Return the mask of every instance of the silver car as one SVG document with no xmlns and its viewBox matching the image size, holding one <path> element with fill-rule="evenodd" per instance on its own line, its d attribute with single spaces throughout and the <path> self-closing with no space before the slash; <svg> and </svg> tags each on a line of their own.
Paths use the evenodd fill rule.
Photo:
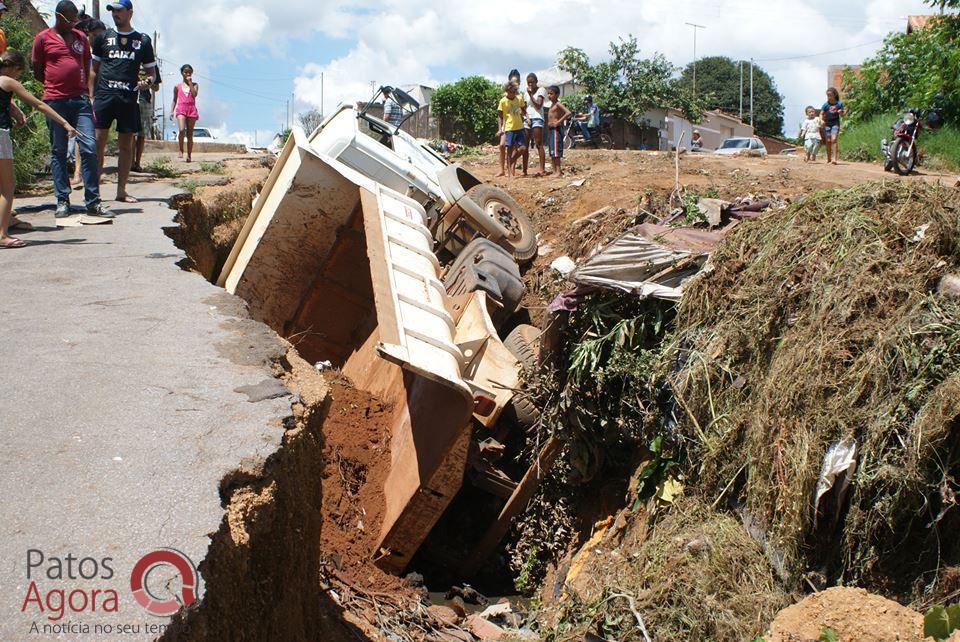
<svg viewBox="0 0 960 642">
<path fill-rule="evenodd" d="M 725 139 L 720 146 L 714 153 L 718 155 L 743 155 L 761 157 L 766 157 L 768 153 L 762 141 L 756 137 L 735 137 Z"/>
</svg>

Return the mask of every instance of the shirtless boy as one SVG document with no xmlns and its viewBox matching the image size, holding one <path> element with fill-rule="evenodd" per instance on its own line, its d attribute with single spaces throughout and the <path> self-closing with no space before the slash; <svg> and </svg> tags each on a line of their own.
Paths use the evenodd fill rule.
<svg viewBox="0 0 960 642">
<path fill-rule="evenodd" d="M 548 111 L 548 146 L 551 159 L 552 171 L 547 173 L 563 176 L 562 166 L 564 126 L 574 114 L 560 102 L 558 86 L 550 86 L 547 91 L 548 99 L 552 104 Z"/>
</svg>

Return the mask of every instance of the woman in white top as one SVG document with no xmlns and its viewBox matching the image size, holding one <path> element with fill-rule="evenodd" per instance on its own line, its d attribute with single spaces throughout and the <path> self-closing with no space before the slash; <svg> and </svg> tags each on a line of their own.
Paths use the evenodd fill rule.
<svg viewBox="0 0 960 642">
<path fill-rule="evenodd" d="M 542 176 L 546 173 L 543 140 L 544 114 L 543 109 L 547 95 L 545 90 L 538 86 L 538 77 L 533 73 L 529 73 L 526 78 L 527 86 L 524 98 L 527 114 L 526 124 L 527 130 L 528 151 L 523 154 L 523 176 L 527 175 L 529 156 L 529 149 L 535 145 L 539 156 L 540 170 L 535 176 Z"/>
</svg>

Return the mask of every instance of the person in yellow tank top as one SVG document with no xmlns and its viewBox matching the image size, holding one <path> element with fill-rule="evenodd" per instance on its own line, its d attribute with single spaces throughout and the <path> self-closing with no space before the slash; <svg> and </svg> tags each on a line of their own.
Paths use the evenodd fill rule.
<svg viewBox="0 0 960 642">
<path fill-rule="evenodd" d="M 515 168 L 516 162 L 526 150 L 526 144 L 524 132 L 524 121 L 526 117 L 526 103 L 518 94 L 518 87 L 512 83 L 507 83 L 504 87 L 504 96 L 500 99 L 497 110 L 498 118 L 498 128 L 497 137 L 504 136 L 506 151 L 508 172 L 511 177 L 515 176 Z"/>
</svg>

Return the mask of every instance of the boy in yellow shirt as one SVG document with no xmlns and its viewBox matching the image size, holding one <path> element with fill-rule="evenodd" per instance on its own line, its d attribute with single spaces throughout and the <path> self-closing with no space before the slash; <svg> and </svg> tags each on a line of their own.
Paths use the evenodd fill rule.
<svg viewBox="0 0 960 642">
<path fill-rule="evenodd" d="M 523 99 L 518 96 L 518 87 L 509 82 L 503 86 L 505 95 L 500 99 L 498 106 L 498 128 L 497 137 L 504 136 L 506 149 L 507 165 L 511 177 L 515 177 L 515 168 L 516 162 L 526 150 L 526 144 L 524 132 L 524 124 L 526 105 Z M 503 176 L 503 171 L 497 176 Z"/>
</svg>

